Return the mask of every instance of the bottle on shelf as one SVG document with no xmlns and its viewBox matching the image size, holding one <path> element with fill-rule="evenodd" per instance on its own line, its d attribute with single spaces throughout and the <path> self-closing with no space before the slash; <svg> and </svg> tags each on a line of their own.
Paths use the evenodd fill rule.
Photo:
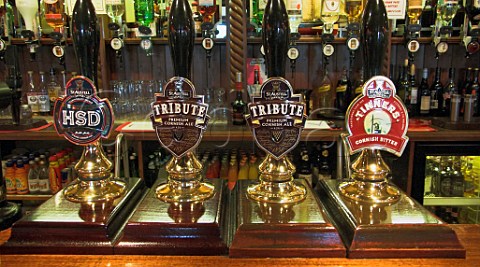
<svg viewBox="0 0 480 267">
<path fill-rule="evenodd" d="M 296 170 L 298 179 L 302 179 L 306 180 L 309 184 L 313 186 L 312 171 L 311 164 L 309 156 L 309 152 L 305 143 L 302 143 L 301 147 L 300 148 L 299 163 Z"/>
<path fill-rule="evenodd" d="M 480 83 L 479 82 L 479 68 L 474 68 L 473 71 L 473 76 L 472 80 L 469 85 L 466 91 L 467 93 L 473 95 L 474 99 L 474 115 L 478 116 L 480 113 L 479 107 L 480 105 L 478 103 L 480 99 L 479 98 Z"/>
<path fill-rule="evenodd" d="M 407 10 L 408 24 L 412 25 L 413 24 L 417 24 L 419 23 L 419 19 L 422 13 L 423 9 L 422 0 L 411 0 L 407 1 L 408 5 L 407 6 Z"/>
<path fill-rule="evenodd" d="M 433 1 L 431 0 L 425 0 L 425 5 L 421 14 L 420 19 L 420 25 L 422 26 L 420 34 L 420 37 L 430 37 L 432 36 L 432 32 L 435 24 L 435 17 L 436 13 L 434 11 Z"/>
<path fill-rule="evenodd" d="M 362 94 L 363 90 L 363 86 L 365 81 L 364 80 L 364 72 L 363 67 L 360 71 L 360 75 L 359 79 L 355 82 L 354 91 L 354 98 L 353 96 L 352 100 L 359 95 Z"/>
<path fill-rule="evenodd" d="M 458 89 L 457 85 L 455 81 L 455 69 L 453 68 L 449 68 L 449 72 L 448 81 L 444 88 L 443 89 L 443 95 L 444 105 L 442 108 L 442 116 L 449 116 L 450 114 L 451 106 L 450 108 L 451 102 L 451 96 L 458 93 Z"/>
<path fill-rule="evenodd" d="M 230 161 L 228 171 L 228 180 L 227 184 L 229 189 L 232 190 L 233 190 L 235 186 L 238 179 L 238 166 L 236 156 L 237 155 L 232 153 L 230 157 Z"/>
<path fill-rule="evenodd" d="M 239 164 L 238 178 L 239 180 L 248 179 L 249 175 L 249 167 L 248 158 L 246 155 L 242 155 L 240 159 Z"/>
<path fill-rule="evenodd" d="M 321 152 L 318 157 L 319 157 L 319 172 L 318 179 L 321 180 L 325 180 L 332 179 L 332 169 L 330 168 L 329 161 L 330 154 L 328 148 L 329 148 L 328 143 L 324 142 L 321 147 Z"/>
<path fill-rule="evenodd" d="M 39 25 L 38 16 L 39 6 L 37 1 L 20 0 L 16 0 L 15 2 L 17 10 L 21 15 L 25 24 L 25 29 L 33 32 L 35 37 L 33 38 L 39 38 Z"/>
<path fill-rule="evenodd" d="M 39 115 L 40 109 L 39 96 L 39 92 L 38 92 L 34 82 L 33 75 L 33 71 L 28 71 L 27 73 L 28 75 L 27 92 L 26 91 L 27 102 L 31 109 L 33 113 L 33 115 Z"/>
<path fill-rule="evenodd" d="M 251 153 L 249 159 L 249 164 L 248 179 L 253 180 L 258 179 L 258 169 L 257 156 L 253 153 Z"/>
<path fill-rule="evenodd" d="M 152 0 L 136 0 L 135 3 L 135 17 L 136 21 L 139 25 L 149 27 L 150 25 L 154 20 L 154 1 Z"/>
<path fill-rule="evenodd" d="M 66 18 L 64 0 L 43 0 L 43 14 L 48 25 L 53 28 L 56 32 L 64 33 L 64 26 Z"/>
<path fill-rule="evenodd" d="M 201 14 L 202 14 L 204 22 L 210 22 L 214 24 L 215 22 L 215 17 L 214 17 L 217 10 L 216 0 L 198 0 L 199 9 Z"/>
<path fill-rule="evenodd" d="M 23 160 L 18 159 L 16 163 L 15 174 L 15 178 L 16 194 L 20 194 L 24 195 L 29 193 L 28 186 L 28 175 L 25 169 Z"/>
<path fill-rule="evenodd" d="M 400 74 L 399 76 L 398 83 L 397 94 L 404 103 L 406 104 L 409 102 L 407 98 L 408 95 L 409 97 L 409 93 L 410 89 L 409 90 L 410 83 L 408 77 L 408 59 L 404 59 L 404 64 L 401 68 Z"/>
<path fill-rule="evenodd" d="M 345 114 L 350 103 L 352 94 L 352 87 L 349 79 L 347 74 L 347 70 L 345 67 L 342 72 L 342 74 L 337 84 L 336 89 L 335 107 L 337 111 L 341 114 Z"/>
<path fill-rule="evenodd" d="M 4 177 L 6 185 L 6 188 L 7 194 L 15 194 L 17 193 L 16 184 L 15 173 L 14 164 L 12 160 L 7 160 L 7 161 L 5 165 L 5 172 Z"/>
<path fill-rule="evenodd" d="M 347 15 L 347 19 L 349 24 L 352 23 L 360 23 L 361 16 L 363 11 L 364 0 L 345 0 L 345 12 Z"/>
<path fill-rule="evenodd" d="M 37 164 L 36 164 L 34 160 L 30 160 L 29 162 L 30 168 L 28 172 L 28 177 L 27 175 L 28 181 L 28 186 L 30 194 L 38 194 L 40 193 L 39 189 L 38 170 Z"/>
<path fill-rule="evenodd" d="M 465 0 L 464 5 L 465 12 L 468 17 L 471 27 L 471 29 L 478 29 L 480 25 L 480 5 L 478 1 L 479 0 Z"/>
<path fill-rule="evenodd" d="M 243 82 L 242 73 L 237 71 L 236 76 L 235 89 L 236 93 L 236 97 L 235 99 L 232 103 L 232 124 L 237 125 L 245 125 L 246 123 L 244 116 L 246 111 L 246 104 L 243 99 Z"/>
<path fill-rule="evenodd" d="M 105 0 L 105 5 L 107 16 L 111 19 L 112 23 L 116 23 L 120 25 L 122 24 L 122 17 L 125 12 L 125 0 Z"/>
<path fill-rule="evenodd" d="M 430 89 L 430 96 L 431 94 L 430 103 L 430 114 L 434 116 L 442 116 L 441 112 L 443 108 L 444 104 L 443 93 L 443 86 L 441 82 L 441 68 L 437 66 L 435 70 L 435 74 L 433 82 Z"/>
<path fill-rule="evenodd" d="M 49 159 L 49 165 L 48 169 L 49 175 L 49 182 L 51 193 L 54 194 L 61 190 L 61 185 L 62 185 L 60 172 L 61 170 L 59 166 L 58 159 L 56 156 L 50 156 Z"/>
<path fill-rule="evenodd" d="M 314 87 L 310 99 L 311 99 L 310 108 L 310 114 L 317 114 L 314 116 L 321 117 L 331 117 L 333 105 L 332 92 L 332 85 L 327 68 L 324 68 L 322 75 L 318 76 L 320 82 L 314 82 Z"/>
<path fill-rule="evenodd" d="M 263 18 L 264 11 L 267 3 L 267 0 L 251 0 L 250 3 L 250 22 L 259 29 L 261 29 Z"/>
<path fill-rule="evenodd" d="M 420 115 L 425 116 L 431 115 L 430 114 L 430 109 L 431 95 L 430 88 L 428 84 L 428 68 L 424 68 L 423 70 L 422 79 L 419 87 L 420 93 Z"/>
<path fill-rule="evenodd" d="M 417 115 L 419 113 L 417 112 L 418 106 L 418 85 L 416 81 L 415 72 L 415 66 L 413 63 L 410 67 L 409 78 L 409 87 L 407 92 L 406 93 L 406 100 L 405 104 L 409 115 L 409 117 L 413 117 Z"/>
<path fill-rule="evenodd" d="M 38 184 L 39 192 L 42 194 L 51 194 L 49 178 L 49 174 L 48 163 L 44 160 L 46 159 L 39 159 L 38 170 Z M 45 157 L 46 156 L 42 157 L 45 158 Z M 37 161 L 36 158 L 35 161 Z"/>
<path fill-rule="evenodd" d="M 50 101 L 50 111 L 54 112 L 53 111 L 55 102 L 60 95 L 61 87 L 56 78 L 56 73 L 54 68 L 51 68 L 49 74 L 50 72 L 50 78 L 48 83 L 47 84 L 47 89 Z"/>
<path fill-rule="evenodd" d="M 202 28 L 201 28 L 203 21 L 203 17 L 199 10 L 198 2 L 197 1 L 193 1 L 192 4 L 192 11 L 194 24 L 195 30 L 195 34 L 197 37 L 201 37 L 202 35 Z"/>
<path fill-rule="evenodd" d="M 451 157 L 442 157 L 441 160 L 441 167 L 440 171 L 439 180 L 440 188 L 439 186 L 440 196 L 445 197 L 451 197 L 452 187 L 452 165 L 453 161 Z"/>
<path fill-rule="evenodd" d="M 451 196 L 456 197 L 463 197 L 464 193 L 464 176 L 461 171 L 461 157 L 457 156 L 453 157 L 453 163 L 451 172 L 452 176 L 451 181 Z"/>
<path fill-rule="evenodd" d="M 50 100 L 48 92 L 45 74 L 42 70 L 40 73 L 39 71 L 40 78 L 39 91 L 38 95 L 39 107 L 39 114 L 43 116 L 48 116 L 50 113 Z"/>
<path fill-rule="evenodd" d="M 437 3 L 437 23 L 441 26 L 452 26 L 452 21 L 456 14 L 459 8 L 458 0 L 438 0 Z"/>
<path fill-rule="evenodd" d="M 334 26 L 334 25 L 339 19 L 342 12 L 341 6 L 342 7 L 343 7 L 341 1 L 339 0 L 322 0 L 321 5 L 320 18 L 324 24 L 323 25 L 323 31 L 326 33 L 332 33 Z"/>
<path fill-rule="evenodd" d="M 298 28 L 300 24 L 302 21 L 302 0 L 286 0 L 286 8 L 289 19 L 290 31 L 292 33 L 296 33 L 298 32 Z"/>
</svg>

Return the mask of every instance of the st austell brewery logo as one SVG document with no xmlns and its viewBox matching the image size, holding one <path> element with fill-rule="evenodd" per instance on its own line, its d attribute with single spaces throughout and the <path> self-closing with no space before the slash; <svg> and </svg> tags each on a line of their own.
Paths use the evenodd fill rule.
<svg viewBox="0 0 480 267">
<path fill-rule="evenodd" d="M 386 77 L 382 76 L 374 76 L 365 83 L 363 87 L 363 94 L 356 98 L 349 107 L 347 111 L 347 128 L 349 133 L 347 140 L 352 154 L 366 148 L 380 149 L 388 151 L 397 155 L 401 155 L 408 141 L 406 134 L 408 127 L 408 114 L 403 103 L 396 94 L 396 90 L 392 81 Z"/>
<path fill-rule="evenodd" d="M 248 105 L 248 115 L 246 115 L 246 119 L 253 132 L 257 144 L 264 150 L 278 159 L 293 149 L 298 143 L 307 117 L 305 113 L 305 105 L 300 94 L 294 95 L 290 84 L 285 78 L 276 77 L 269 79 L 262 84 L 260 97 L 253 97 L 251 102 Z"/>
<path fill-rule="evenodd" d="M 180 157 L 192 150 L 198 145 L 205 129 L 206 129 L 209 118 L 207 114 L 209 105 L 204 103 L 204 97 L 200 95 L 196 95 L 194 86 L 188 79 L 180 77 L 173 77 L 165 86 L 164 94 L 159 93 L 155 94 L 155 101 L 152 106 L 152 113 L 150 117 L 160 143 L 164 147 L 176 157 Z"/>
<path fill-rule="evenodd" d="M 102 138 L 108 138 L 112 128 L 114 119 L 111 105 L 107 99 L 100 99 L 97 94 L 95 86 L 91 80 L 82 76 L 76 76 L 69 81 L 66 85 L 66 96 L 56 99 L 54 109 L 54 125 L 56 130 L 59 135 L 63 135 L 66 139 L 75 144 L 80 145 L 88 145 Z"/>
</svg>

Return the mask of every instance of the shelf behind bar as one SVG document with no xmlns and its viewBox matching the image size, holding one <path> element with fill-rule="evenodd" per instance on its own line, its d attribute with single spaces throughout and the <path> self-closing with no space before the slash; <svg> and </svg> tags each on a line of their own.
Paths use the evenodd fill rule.
<svg viewBox="0 0 480 267">
<path fill-rule="evenodd" d="M 470 198 L 466 197 L 424 197 L 423 201 L 423 205 L 426 206 L 472 206 L 476 205 L 480 206 L 480 198 L 478 197 L 474 197 Z"/>
</svg>

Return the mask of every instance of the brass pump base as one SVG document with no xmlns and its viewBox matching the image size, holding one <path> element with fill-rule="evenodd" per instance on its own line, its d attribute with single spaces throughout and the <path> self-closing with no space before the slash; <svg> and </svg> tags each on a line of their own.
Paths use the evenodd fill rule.
<svg viewBox="0 0 480 267">
<path fill-rule="evenodd" d="M 247 188 L 247 196 L 255 201 L 269 203 L 296 203 L 305 199 L 307 193 L 306 188 L 302 185 L 296 184 L 293 180 L 293 174 L 295 171 L 295 166 L 291 163 L 287 157 L 283 157 L 276 159 L 268 153 L 266 157 L 259 167 L 260 175 L 259 179 L 261 183 L 252 185 Z"/>
<path fill-rule="evenodd" d="M 202 178 L 201 173 L 202 169 L 202 165 L 191 151 L 184 156 L 178 158 L 174 157 L 166 164 L 166 171 L 169 173 L 168 182 L 160 185 L 155 190 L 157 198 L 165 202 L 178 202 L 182 203 L 191 202 L 199 202 L 208 199 L 214 195 L 214 186 L 207 183 L 201 182 Z"/>
<path fill-rule="evenodd" d="M 352 177 L 354 181 L 341 183 L 338 187 L 340 194 L 347 198 L 357 202 L 374 203 L 394 203 L 400 199 L 401 193 L 397 187 L 388 183 L 388 178 L 390 175 L 390 169 L 383 159 L 379 151 L 375 149 L 364 149 L 352 165 Z"/>
<path fill-rule="evenodd" d="M 92 202 L 109 201 L 119 197 L 125 194 L 127 186 L 125 182 L 113 179 L 111 172 L 113 165 L 111 161 L 106 156 L 103 150 L 101 143 L 98 141 L 84 147 L 83 153 L 79 161 L 75 166 L 75 169 L 78 175 L 78 179 L 72 184 L 66 187 L 63 192 L 64 196 L 68 201 L 81 203 Z"/>
<path fill-rule="evenodd" d="M 106 179 L 95 181 L 82 181 L 80 180 L 76 183 L 70 185 L 65 188 L 63 194 L 66 199 L 72 202 L 83 203 L 92 202 L 109 201 L 117 198 L 121 196 L 125 193 L 127 185 L 122 181 L 112 179 L 108 178 L 110 179 Z"/>
<path fill-rule="evenodd" d="M 343 196 L 347 198 L 358 202 L 371 203 L 385 203 L 383 204 L 393 203 L 399 200 L 401 192 L 398 188 L 385 182 L 375 182 L 375 183 L 355 181 L 356 182 L 347 182 L 339 184 L 339 191 Z"/>
</svg>

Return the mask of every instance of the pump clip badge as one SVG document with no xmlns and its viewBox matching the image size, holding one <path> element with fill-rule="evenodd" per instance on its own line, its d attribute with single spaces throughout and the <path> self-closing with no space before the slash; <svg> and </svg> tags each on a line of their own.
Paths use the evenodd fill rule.
<svg viewBox="0 0 480 267">
<path fill-rule="evenodd" d="M 208 110 L 208 104 L 204 103 L 204 97 L 201 95 L 196 95 L 194 86 L 188 79 L 181 77 L 172 77 L 165 86 L 164 94 L 158 93 L 155 94 L 155 101 L 152 106 L 152 113 L 150 117 L 160 143 L 165 148 L 176 157 L 181 157 L 196 147 L 200 143 L 204 130 L 206 129 L 209 118 L 207 114 Z"/>
<path fill-rule="evenodd" d="M 82 76 L 75 76 L 66 85 L 66 96 L 59 98 L 55 101 L 54 112 L 54 125 L 58 134 L 65 137 L 69 141 L 77 145 L 87 145 L 95 142 L 102 138 L 108 138 L 113 125 L 114 119 L 112 108 L 108 100 L 99 98 L 95 86 L 91 80 Z"/>
<path fill-rule="evenodd" d="M 386 77 L 382 76 L 374 76 L 365 83 L 363 87 L 363 95 L 356 98 L 349 107 L 347 114 L 347 127 L 349 134 L 347 138 L 351 154 L 355 153 L 366 148 L 386 150 L 398 156 L 402 154 L 408 140 L 406 133 L 408 129 L 408 114 L 403 103 L 396 94 L 396 90 L 392 81 Z"/>
<path fill-rule="evenodd" d="M 247 121 L 253 132 L 257 144 L 264 150 L 278 159 L 296 147 L 299 141 L 301 132 L 303 130 L 307 117 L 305 113 L 305 105 L 300 94 L 294 94 L 291 85 L 286 79 L 279 77 L 269 78 L 269 79 L 262 84 L 261 89 L 261 97 L 252 97 L 252 101 L 248 105 L 248 115 L 245 116 Z"/>
</svg>

